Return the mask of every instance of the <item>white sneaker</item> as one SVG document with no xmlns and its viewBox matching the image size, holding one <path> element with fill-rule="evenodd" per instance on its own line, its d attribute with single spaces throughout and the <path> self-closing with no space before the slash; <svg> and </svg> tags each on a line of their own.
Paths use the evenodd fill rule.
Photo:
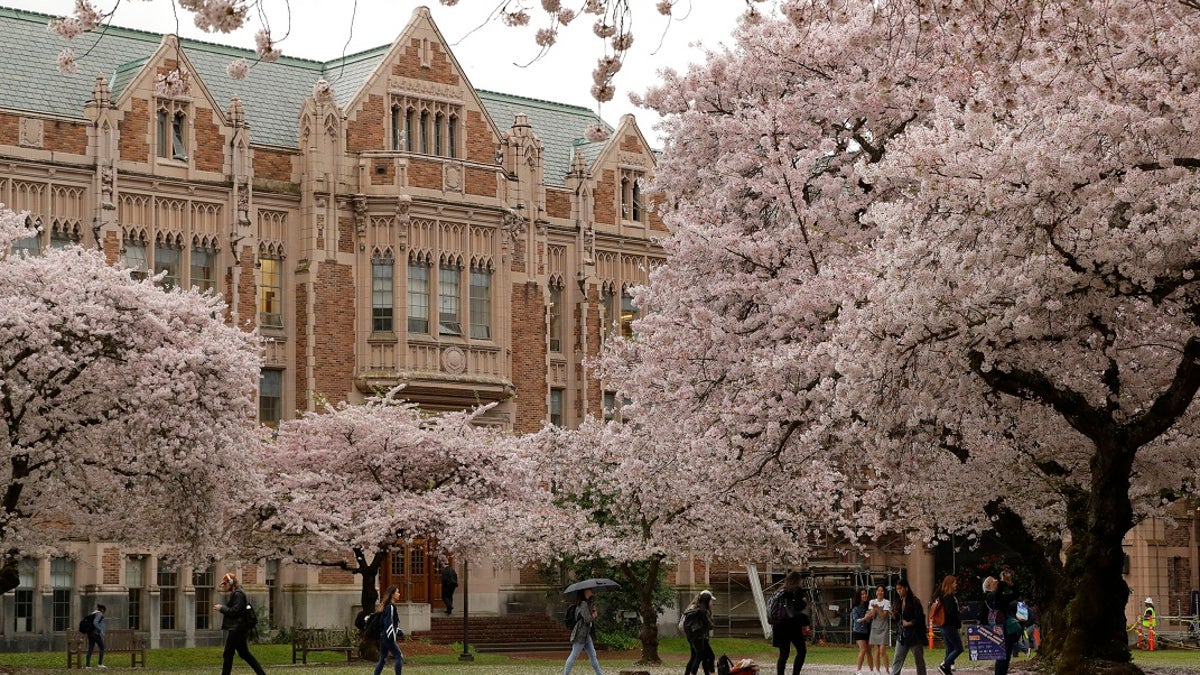
<svg viewBox="0 0 1200 675">
<path fill-rule="evenodd" d="M 97 667 L 98 669 L 107 670 L 107 666 L 103 665 L 104 664 L 99 664 Z"/>
</svg>

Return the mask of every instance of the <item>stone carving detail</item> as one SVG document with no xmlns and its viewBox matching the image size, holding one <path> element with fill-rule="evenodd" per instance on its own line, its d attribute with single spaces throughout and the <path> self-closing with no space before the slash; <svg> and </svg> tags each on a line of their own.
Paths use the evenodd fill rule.
<svg viewBox="0 0 1200 675">
<path fill-rule="evenodd" d="M 622 165 L 646 168 L 648 169 L 650 165 L 648 158 L 644 155 L 640 153 L 628 152 L 623 151 L 618 153 L 618 162 Z"/>
<path fill-rule="evenodd" d="M 442 355 L 442 363 L 443 369 L 446 373 L 454 375 L 462 374 L 466 369 L 467 361 L 465 352 L 459 347 L 455 346 L 451 346 L 443 350 Z"/>
<path fill-rule="evenodd" d="M 43 148 L 44 139 L 44 121 L 40 119 L 27 118 L 21 117 L 20 121 L 19 144 L 25 147 Z"/>
<path fill-rule="evenodd" d="M 366 196 L 361 194 L 352 196 L 352 204 L 354 211 L 354 216 L 356 232 L 360 234 L 365 233 L 367 225 L 367 215 L 368 209 Z"/>
<path fill-rule="evenodd" d="M 400 76 L 390 76 L 388 80 L 388 89 L 390 93 L 414 95 L 420 98 L 436 100 L 461 104 L 465 102 L 462 92 L 458 87 L 433 82 L 429 82 Z"/>
<path fill-rule="evenodd" d="M 462 170 L 459 166 L 452 164 L 444 164 L 444 191 L 457 192 L 462 192 Z"/>
<path fill-rule="evenodd" d="M 113 199 L 115 178 L 113 166 L 110 164 L 103 166 L 100 170 L 101 198 L 101 206 L 103 210 L 115 210 L 116 206 Z"/>
</svg>

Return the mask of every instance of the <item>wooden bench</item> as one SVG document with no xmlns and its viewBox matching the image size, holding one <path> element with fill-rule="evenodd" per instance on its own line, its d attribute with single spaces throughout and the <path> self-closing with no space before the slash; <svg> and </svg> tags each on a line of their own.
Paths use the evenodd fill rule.
<svg viewBox="0 0 1200 675">
<path fill-rule="evenodd" d="M 307 652 L 345 652 L 348 663 L 359 650 L 357 631 L 343 628 L 295 628 L 292 635 L 292 663 L 296 664 L 298 656 L 302 663 L 307 664 Z"/>
<path fill-rule="evenodd" d="M 146 667 L 147 638 L 130 629 L 107 629 L 104 640 L 106 648 L 105 653 L 106 659 L 115 653 L 128 653 L 131 657 L 131 667 Z M 88 645 L 87 636 L 74 630 L 66 632 L 67 656 L 67 669 L 83 667 Z M 99 655 L 96 649 L 94 655 Z"/>
</svg>

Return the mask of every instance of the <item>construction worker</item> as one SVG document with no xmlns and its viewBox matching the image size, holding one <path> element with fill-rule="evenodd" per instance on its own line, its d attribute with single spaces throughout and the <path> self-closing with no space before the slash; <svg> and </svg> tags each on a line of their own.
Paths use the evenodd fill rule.
<svg viewBox="0 0 1200 675">
<path fill-rule="evenodd" d="M 1152 598 L 1147 597 L 1144 602 L 1145 608 L 1139 621 L 1138 632 L 1138 646 L 1144 649 L 1155 650 L 1155 633 L 1157 625 L 1157 618 Z"/>
</svg>

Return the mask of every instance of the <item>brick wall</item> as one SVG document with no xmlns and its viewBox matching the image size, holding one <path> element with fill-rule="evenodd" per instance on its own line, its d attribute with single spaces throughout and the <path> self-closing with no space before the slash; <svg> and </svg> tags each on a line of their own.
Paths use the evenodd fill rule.
<svg viewBox="0 0 1200 675">
<path fill-rule="evenodd" d="M 466 182 L 465 186 L 467 194 L 483 196 L 498 196 L 498 184 L 495 171 L 482 169 L 473 167 L 466 167 Z"/>
<path fill-rule="evenodd" d="M 196 147 L 190 153 L 196 169 L 204 171 L 221 172 L 224 167 L 224 150 L 226 146 L 225 140 L 218 125 L 213 122 L 214 113 L 211 109 L 196 107 L 193 126 Z"/>
<path fill-rule="evenodd" d="M 395 178 L 394 163 L 388 159 L 374 159 L 372 163 L 370 174 L 371 185 L 389 185 L 393 183 Z"/>
<path fill-rule="evenodd" d="M 496 140 L 493 136 L 490 124 L 485 120 L 480 112 L 475 110 L 467 110 L 466 115 L 465 126 L 466 158 L 471 161 L 489 164 L 495 164 L 495 156 Z"/>
<path fill-rule="evenodd" d="M 458 87 L 460 80 L 453 68 L 450 59 L 440 43 L 429 41 L 432 54 L 429 67 L 422 67 L 420 57 L 421 39 L 413 38 L 393 65 L 392 70 L 393 75 L 439 83 Z"/>
<path fill-rule="evenodd" d="M 318 573 L 318 584 L 352 584 L 355 580 L 352 572 L 338 568 L 328 567 L 321 567 Z"/>
<path fill-rule="evenodd" d="M 600 223 L 614 225 L 618 222 L 615 203 L 617 178 L 613 170 L 602 171 L 593 193 L 595 202 L 594 207 L 595 222 Z"/>
<path fill-rule="evenodd" d="M 547 215 L 550 217 L 567 219 L 571 216 L 572 200 L 572 193 L 565 191 L 546 189 L 546 203 Z"/>
<path fill-rule="evenodd" d="M 512 307 L 513 382 L 517 392 L 516 418 L 512 428 L 519 433 L 529 433 L 539 431 L 547 417 L 547 407 L 546 403 L 547 387 L 545 316 L 541 288 L 535 285 L 522 283 L 513 285 Z"/>
<path fill-rule="evenodd" d="M 118 546 L 107 546 L 102 549 L 101 558 L 101 583 L 105 585 L 115 585 L 120 584 L 120 574 L 123 560 Z"/>
<path fill-rule="evenodd" d="M 86 155 L 88 142 L 86 125 L 57 120 L 47 120 L 44 125 L 43 134 L 43 148 L 50 151 Z"/>
<path fill-rule="evenodd" d="M 105 234 L 102 247 L 106 262 L 111 265 L 116 265 L 120 259 L 121 255 L 121 243 L 116 232 L 110 231 Z M 226 297 L 226 302 L 228 305 L 228 297 Z"/>
<path fill-rule="evenodd" d="M 442 165 L 441 161 L 411 158 L 408 163 L 408 181 L 410 186 L 420 188 L 435 190 L 443 189 Z"/>
<path fill-rule="evenodd" d="M 295 287 L 295 323 L 296 349 L 295 388 L 296 408 L 301 411 L 306 411 L 309 407 L 309 400 L 308 396 L 311 385 L 308 379 L 307 361 L 310 339 L 308 331 L 309 318 L 308 283 L 297 283 Z"/>
<path fill-rule="evenodd" d="M 297 154 L 256 148 L 253 154 L 253 169 L 256 178 L 288 182 L 293 182 L 293 159 Z"/>
<path fill-rule="evenodd" d="M 347 134 L 347 150 L 351 153 L 385 150 L 384 140 L 386 103 L 382 96 L 371 94 L 353 114 L 346 124 Z"/>
<path fill-rule="evenodd" d="M 128 109 L 119 123 L 120 136 L 119 149 L 121 159 L 143 162 L 148 162 L 150 146 L 147 140 L 150 127 L 149 103 L 146 99 L 132 98 Z"/>
<path fill-rule="evenodd" d="M 354 219 L 348 216 L 340 216 L 338 219 L 338 252 L 343 253 L 353 253 L 354 249 L 354 240 L 356 233 Z"/>
<path fill-rule="evenodd" d="M 245 245 L 240 256 L 240 275 L 238 287 L 238 310 L 240 319 L 244 327 L 246 321 L 250 320 L 250 325 L 257 325 L 257 289 L 255 275 L 255 262 L 256 256 L 253 248 Z M 288 310 L 285 302 L 284 311 Z"/>
<path fill-rule="evenodd" d="M 18 145 L 19 133 L 19 117 L 15 115 L 0 113 L 0 145 L 14 146 Z"/>
<path fill-rule="evenodd" d="M 645 149 L 637 135 L 632 133 L 627 133 L 622 138 L 619 148 L 621 152 L 644 153 Z"/>
<path fill-rule="evenodd" d="M 314 287 L 314 309 L 315 315 L 314 358 L 319 365 L 315 377 L 315 391 L 334 401 L 340 400 L 352 388 L 355 362 L 355 289 L 351 266 L 325 262 L 320 265 Z"/>
</svg>

